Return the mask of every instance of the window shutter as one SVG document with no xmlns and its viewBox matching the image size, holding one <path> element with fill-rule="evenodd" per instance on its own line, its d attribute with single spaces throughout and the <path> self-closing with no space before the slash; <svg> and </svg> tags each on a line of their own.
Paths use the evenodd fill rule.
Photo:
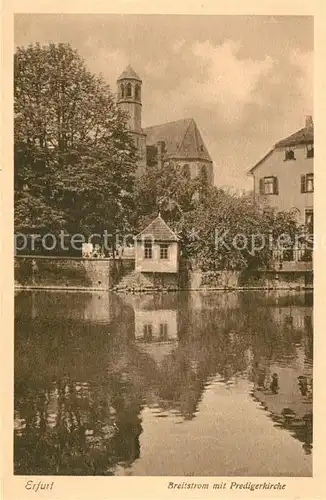
<svg viewBox="0 0 326 500">
<path fill-rule="evenodd" d="M 305 175 L 301 175 L 301 193 L 305 193 L 306 191 L 306 177 Z"/>
<path fill-rule="evenodd" d="M 259 190 L 260 194 L 264 194 L 264 178 L 260 178 L 259 183 Z"/>
<path fill-rule="evenodd" d="M 273 179 L 274 183 L 273 181 L 273 193 L 276 195 L 280 194 L 278 192 L 278 179 L 279 178 L 275 177 Z"/>
</svg>

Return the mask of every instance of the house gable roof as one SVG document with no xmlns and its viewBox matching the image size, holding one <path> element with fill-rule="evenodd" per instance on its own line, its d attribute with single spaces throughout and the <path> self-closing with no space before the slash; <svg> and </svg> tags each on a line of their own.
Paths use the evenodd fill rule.
<svg viewBox="0 0 326 500">
<path fill-rule="evenodd" d="M 212 162 L 211 158 L 194 119 L 190 118 L 191 119 L 184 119 L 145 128 L 143 132 L 147 135 L 146 141 L 147 145 L 155 145 L 160 141 L 164 141 L 165 145 L 165 152 L 167 156 L 172 158 L 193 159 L 203 160 Z"/>
<path fill-rule="evenodd" d="M 302 144 L 313 143 L 314 139 L 314 131 L 313 127 L 304 127 L 293 134 L 279 141 L 275 144 L 275 147 L 288 147 Z"/>
<path fill-rule="evenodd" d="M 144 229 L 134 238 L 137 240 L 143 240 L 147 238 L 150 239 L 154 239 L 154 241 L 163 241 L 165 242 L 178 241 L 177 235 L 172 231 L 159 214 L 157 218 L 156 218 Z"/>
<path fill-rule="evenodd" d="M 287 137 L 277 142 L 272 149 L 269 150 L 267 154 L 256 163 L 248 172 L 250 174 L 264 161 L 271 155 L 274 150 L 278 148 L 291 147 L 298 145 L 307 144 L 313 144 L 314 140 L 314 130 L 313 126 L 309 126 L 301 129 Z"/>
</svg>

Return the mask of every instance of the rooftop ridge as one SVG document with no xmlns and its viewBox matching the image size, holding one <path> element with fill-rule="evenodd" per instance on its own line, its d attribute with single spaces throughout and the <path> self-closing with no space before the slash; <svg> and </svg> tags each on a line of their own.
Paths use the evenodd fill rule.
<svg viewBox="0 0 326 500">
<path fill-rule="evenodd" d="M 178 154 L 184 141 L 187 134 L 190 128 L 190 127 L 194 120 L 191 118 L 190 120 L 189 118 L 189 123 L 186 128 L 183 136 L 180 142 L 177 147 L 176 154 Z M 196 137 L 196 133 L 195 136 L 196 147 L 197 145 L 198 146 L 197 143 Z M 197 150 L 198 150 L 198 148 L 197 146 Z"/>
<path fill-rule="evenodd" d="M 165 126 L 177 123 L 184 122 L 190 122 L 195 119 L 192 118 L 180 118 L 182 119 L 174 120 L 167 122 L 160 123 L 156 125 L 152 125 L 147 127 L 144 127 L 144 130 L 148 129 L 155 128 L 162 126 Z"/>
</svg>

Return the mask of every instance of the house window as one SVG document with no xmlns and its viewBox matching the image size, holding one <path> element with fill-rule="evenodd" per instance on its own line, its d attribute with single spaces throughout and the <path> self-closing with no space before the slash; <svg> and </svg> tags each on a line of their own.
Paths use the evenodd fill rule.
<svg viewBox="0 0 326 500">
<path fill-rule="evenodd" d="M 144 338 L 145 340 L 150 341 L 152 339 L 153 333 L 153 329 L 152 324 L 144 324 L 143 330 Z"/>
<path fill-rule="evenodd" d="M 311 143 L 311 145 L 307 145 L 307 158 L 313 158 L 314 156 L 314 147 Z"/>
<path fill-rule="evenodd" d="M 311 232 L 313 232 L 314 218 L 313 213 L 313 209 L 306 209 L 305 212 L 305 225 L 309 228 Z"/>
<path fill-rule="evenodd" d="M 278 180 L 275 176 L 271 176 L 269 177 L 265 177 L 260 179 L 260 194 L 270 195 L 274 195 L 278 194 Z"/>
<path fill-rule="evenodd" d="M 293 149 L 289 149 L 285 151 L 285 161 L 290 160 L 295 160 L 295 154 Z"/>
<path fill-rule="evenodd" d="M 121 83 L 120 88 L 121 98 L 124 98 L 124 85 L 122 84 Z"/>
<path fill-rule="evenodd" d="M 168 259 L 168 245 L 166 244 L 161 244 L 160 247 L 160 259 Z"/>
<path fill-rule="evenodd" d="M 308 173 L 310 174 L 302 175 L 301 178 L 301 192 L 304 193 L 310 193 L 314 192 L 314 174 L 312 173 Z"/>
<path fill-rule="evenodd" d="M 145 241 L 144 248 L 144 258 L 147 259 L 152 259 L 152 242 L 150 241 Z"/>
<path fill-rule="evenodd" d="M 168 327 L 167 323 L 162 323 L 164 324 L 160 324 L 160 340 L 167 340 L 168 336 Z"/>
<path fill-rule="evenodd" d="M 131 83 L 128 83 L 127 86 L 127 97 L 131 97 L 132 95 L 132 88 Z"/>
</svg>

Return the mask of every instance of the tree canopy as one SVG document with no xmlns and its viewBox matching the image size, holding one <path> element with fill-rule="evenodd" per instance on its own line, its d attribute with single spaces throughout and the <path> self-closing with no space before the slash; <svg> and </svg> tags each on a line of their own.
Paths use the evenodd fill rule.
<svg viewBox="0 0 326 500">
<path fill-rule="evenodd" d="M 101 232 L 104 228 L 109 231 L 124 224 L 133 210 L 133 187 L 136 164 L 136 149 L 126 127 L 126 115 L 118 108 L 113 94 L 101 78 L 90 73 L 78 53 L 66 44 L 41 46 L 38 44 L 17 48 L 14 59 L 14 138 L 15 160 L 15 230 L 22 232 L 63 229 L 69 232 L 82 232 L 86 235 L 93 232 Z"/>
<path fill-rule="evenodd" d="M 199 176 L 190 180 L 185 179 L 181 167 L 172 163 L 161 166 L 150 167 L 136 184 L 136 225 L 140 230 L 155 217 L 159 211 L 168 224 L 179 236 L 182 255 L 190 258 L 203 270 L 238 269 L 253 268 L 268 266 L 279 239 L 280 244 L 288 248 L 299 230 L 294 214 L 289 212 L 278 212 L 272 209 L 260 210 L 251 194 L 239 196 L 209 185 Z M 291 242 L 287 243 L 282 237 L 285 233 Z"/>
<path fill-rule="evenodd" d="M 259 210 L 250 196 L 237 196 L 207 184 L 207 179 L 200 176 L 188 178 L 180 165 L 174 162 L 148 165 L 142 178 L 136 179 L 137 152 L 126 124 L 127 116 L 120 110 L 110 89 L 101 78 L 90 73 L 78 53 L 66 44 L 39 46 L 17 47 L 14 60 L 14 142 L 15 176 L 15 231 L 27 234 L 65 231 L 71 234 L 81 233 L 86 237 L 95 233 L 127 233 L 140 230 L 160 212 L 165 220 L 179 235 L 183 255 L 193 257 L 201 268 L 209 270 L 249 268 L 267 264 L 272 254 L 270 247 L 266 246 L 257 252 L 254 247 L 260 243 L 255 240 L 257 234 L 271 235 L 274 240 L 283 233 L 293 236 L 299 230 L 292 213 Z M 219 240 L 222 234 L 224 243 Z"/>
</svg>

